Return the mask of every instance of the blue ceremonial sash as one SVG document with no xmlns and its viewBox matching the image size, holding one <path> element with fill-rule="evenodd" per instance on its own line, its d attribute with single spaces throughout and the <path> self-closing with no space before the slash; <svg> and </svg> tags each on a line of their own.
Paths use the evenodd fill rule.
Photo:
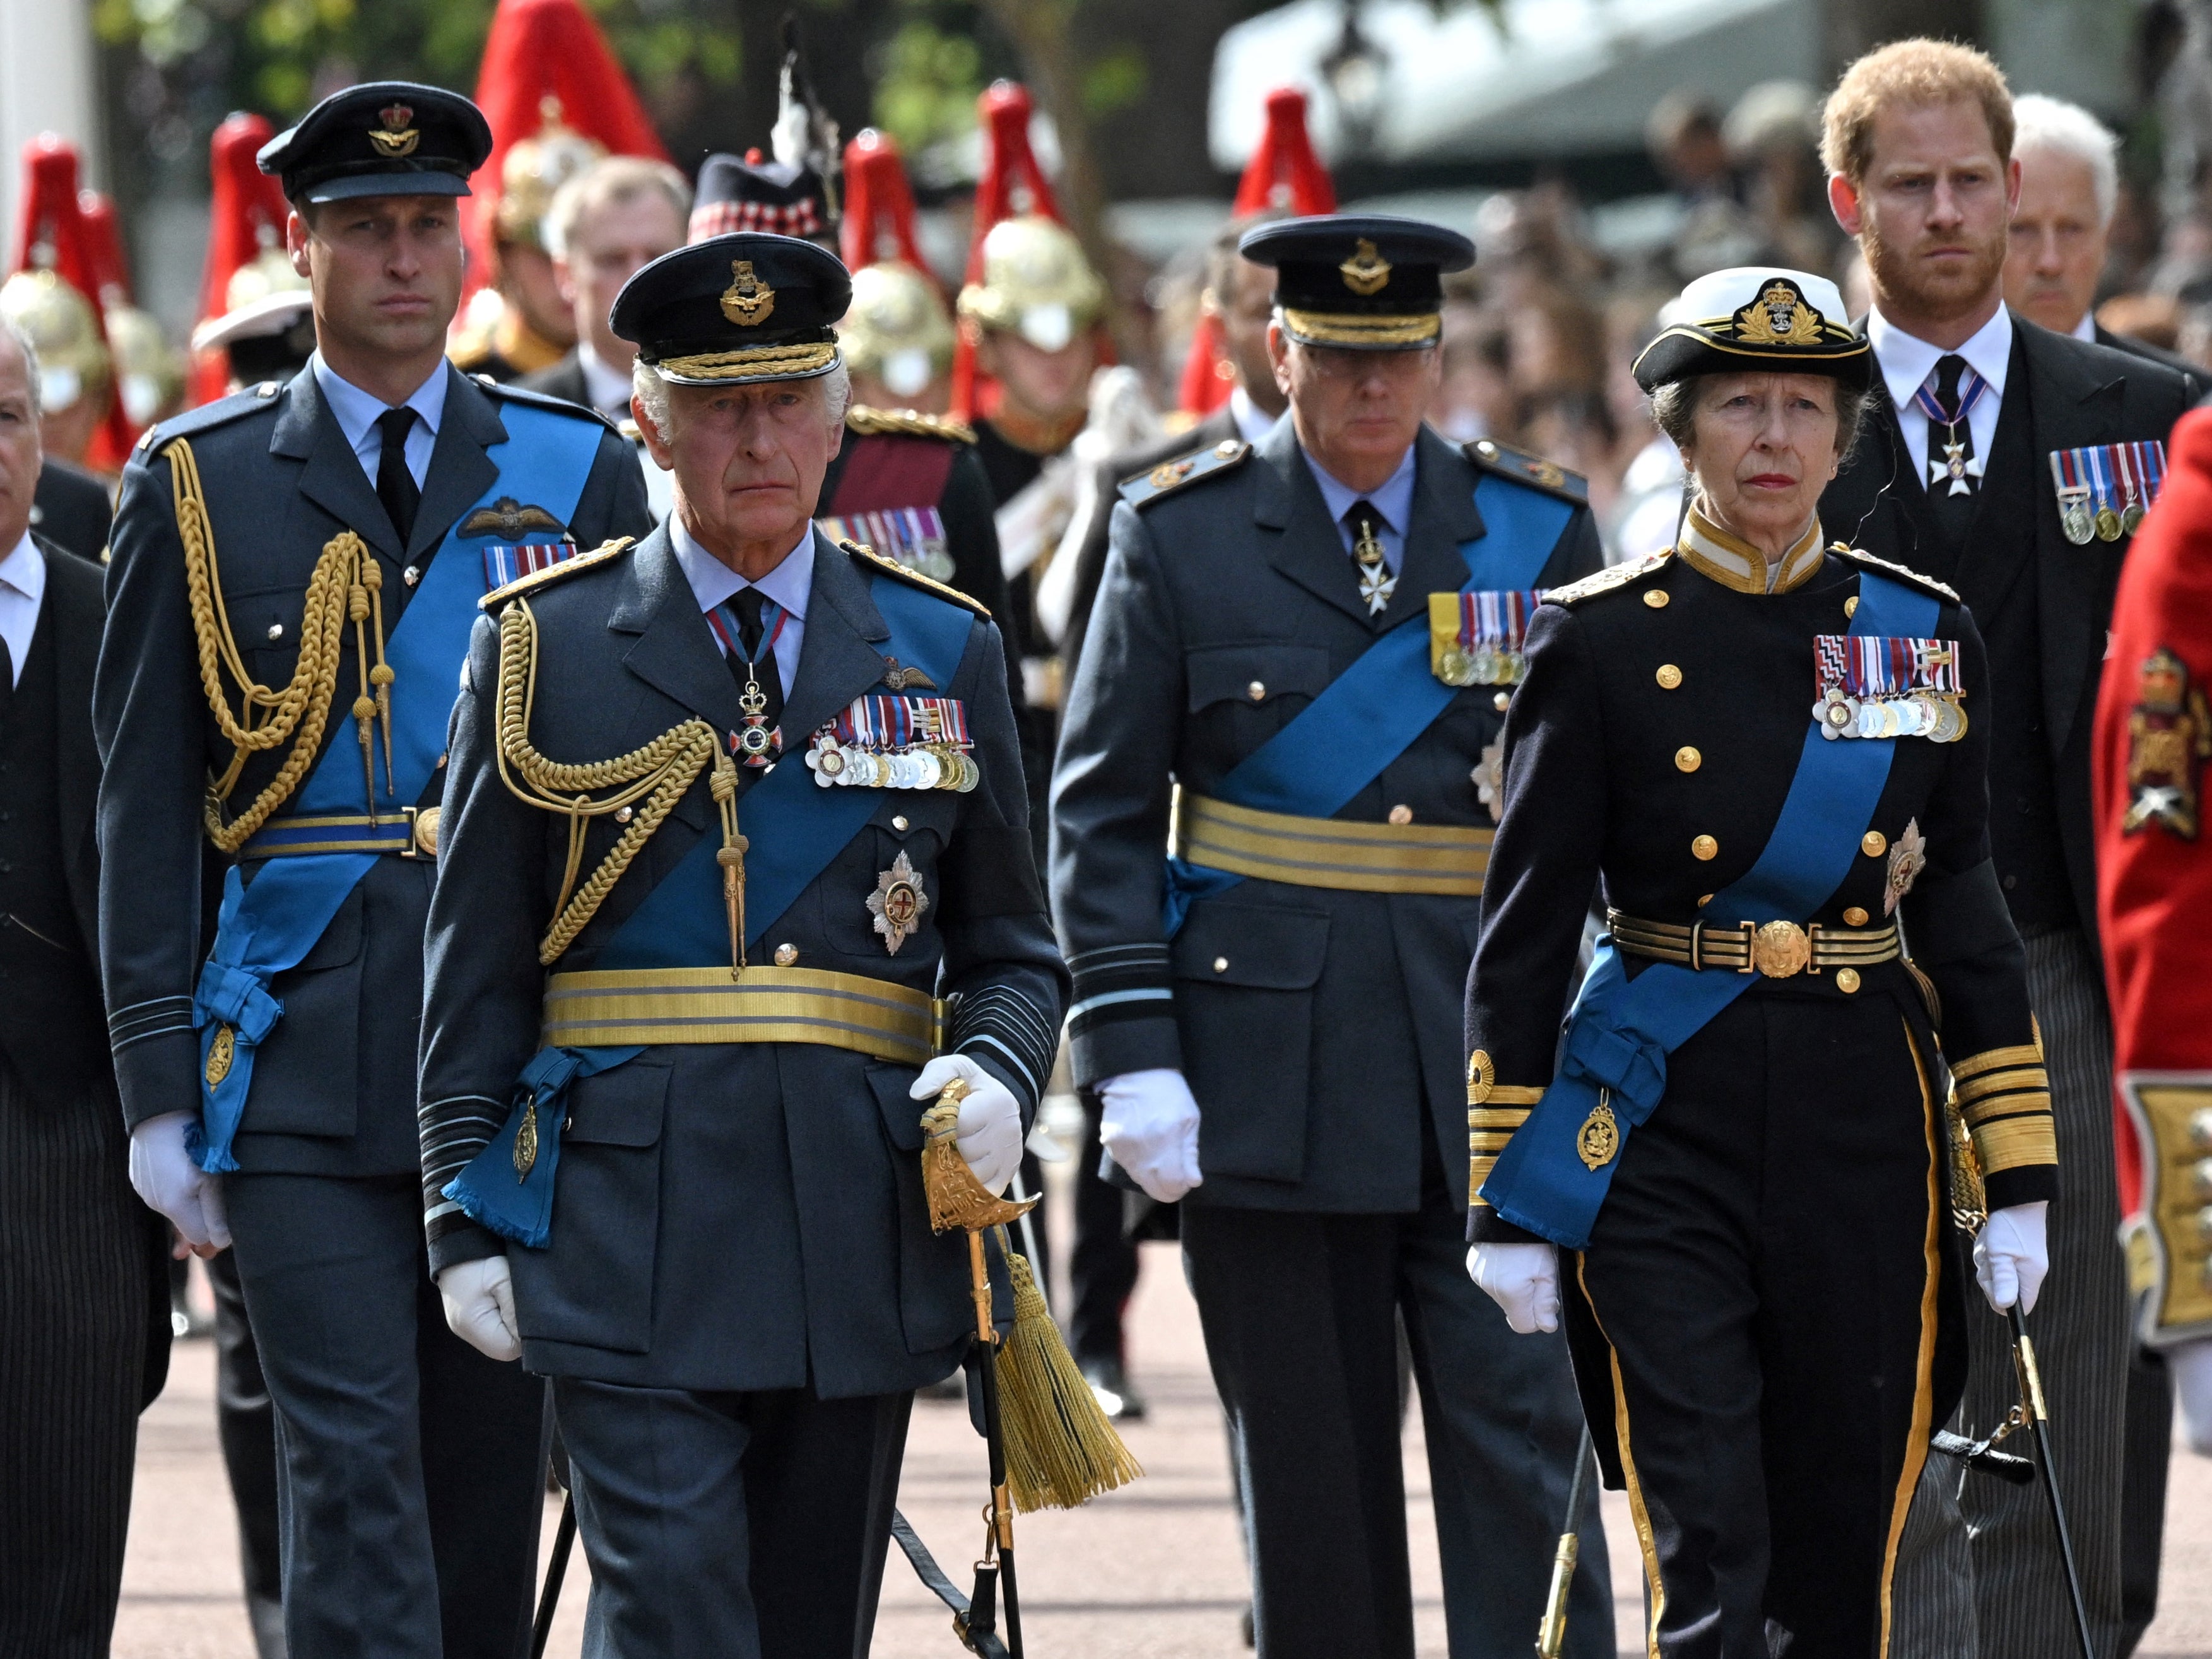
<svg viewBox="0 0 2212 1659">
<path fill-rule="evenodd" d="M 1292 720 L 1230 771 L 1209 793 L 1231 805 L 1316 818 L 1332 817 L 1411 746 L 1460 692 L 1431 672 L 1426 611 L 1417 610 L 1377 640 Z M 1549 494 L 1486 473 L 1473 494 L 1486 533 L 1458 547 L 1470 575 L 1461 592 L 1532 589 L 1573 516 L 1575 507 Z M 1164 897 L 1163 936 L 1174 939 L 1194 899 L 1212 896 L 1240 884 L 1243 877 L 1170 857 Z"/>
<path fill-rule="evenodd" d="M 1631 1133 L 1650 1117 L 1665 1095 L 1667 1057 L 1750 988 L 1759 975 L 1651 963 L 1630 982 L 1609 940 L 1593 959 L 1573 1009 L 1558 1075 L 1497 1160 L 1480 1194 L 1504 1219 L 1569 1249 L 1584 1249 Z M 1828 742 L 1813 720 L 1772 836 L 1752 868 L 1705 907 L 1708 927 L 1725 930 L 1746 921 L 1802 921 L 1828 902 L 1845 878 L 1888 776 L 1897 738 Z M 1864 571 L 1851 635 L 1925 636 L 1934 633 L 1938 609 L 1936 599 L 1892 579 Z M 1620 1150 L 1594 1170 L 1585 1164 L 1578 1151 L 1579 1133 L 1603 1094 L 1615 1116 Z"/>
<path fill-rule="evenodd" d="M 597 422 L 510 403 L 500 410 L 507 437 L 485 452 L 499 470 L 494 483 L 445 538 L 386 645 L 386 661 L 392 668 L 390 787 L 383 799 L 363 801 L 362 760 L 351 732 L 337 730 L 294 800 L 288 817 L 388 812 L 398 821 L 429 786 L 445 744 L 447 720 L 483 586 L 484 562 L 459 532 L 471 514 L 503 495 L 538 504 L 565 523 L 580 499 L 604 431 Z M 238 1167 L 231 1150 L 249 1095 L 256 1050 L 284 1012 L 268 988 L 275 975 L 295 966 L 313 949 L 353 888 L 382 854 L 311 854 L 268 860 L 248 885 L 235 866 L 228 873 L 215 942 L 195 994 L 194 1024 L 201 1031 L 203 1120 L 191 1148 L 203 1169 L 222 1172 Z M 231 1051 L 227 1070 L 210 1056 L 227 1031 Z M 333 697 L 332 724 L 343 727 L 346 705 L 343 687 Z"/>
<path fill-rule="evenodd" d="M 520 1078 L 509 1118 L 488 1146 L 441 1192 L 482 1226 L 533 1249 L 550 1242 L 563 1098 L 572 1081 L 625 1063 L 641 1048 L 541 1048 Z M 820 788 L 794 749 L 738 799 L 739 822 L 749 843 L 744 862 L 748 950 L 758 943 L 877 812 L 886 792 L 881 787 Z M 727 965 L 730 950 L 717 833 L 704 834 L 614 933 L 592 962 L 592 971 Z M 891 633 L 880 651 L 923 672 L 936 686 L 951 684 L 974 624 L 969 611 L 888 578 L 872 578 L 872 596 Z M 538 1151 L 526 1176 L 517 1179 L 513 1152 L 520 1122 L 532 1101 L 537 1105 Z"/>
</svg>

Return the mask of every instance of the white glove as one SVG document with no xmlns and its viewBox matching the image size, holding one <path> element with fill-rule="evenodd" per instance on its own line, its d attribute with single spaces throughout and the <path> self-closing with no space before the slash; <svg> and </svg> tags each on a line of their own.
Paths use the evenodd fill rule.
<svg viewBox="0 0 2212 1659">
<path fill-rule="evenodd" d="M 449 1329 L 488 1357 L 497 1361 L 513 1361 L 520 1358 L 521 1347 L 514 1304 L 510 1265 L 503 1254 L 453 1264 L 435 1275 Z"/>
<path fill-rule="evenodd" d="M 1180 1070 L 1154 1068 L 1105 1078 L 1097 1086 L 1102 1103 L 1100 1139 L 1106 1151 L 1148 1195 L 1161 1202 L 1175 1202 L 1202 1182 L 1198 1159 L 1199 1108 Z"/>
<path fill-rule="evenodd" d="M 2165 1355 L 2185 1425 L 2187 1441 L 2194 1454 L 2212 1459 L 2212 1338 L 2203 1338 L 2166 1350 Z"/>
<path fill-rule="evenodd" d="M 959 1101 L 956 1134 L 957 1149 L 980 1183 L 993 1194 L 1002 1193 L 1019 1167 L 1024 1141 L 1019 1104 L 1008 1088 L 966 1054 L 949 1054 L 933 1059 L 923 1069 L 908 1091 L 915 1100 L 933 1100 L 955 1079 L 966 1082 L 970 1091 Z"/>
<path fill-rule="evenodd" d="M 2049 1265 L 2046 1239 L 2046 1201 L 2039 1200 L 2001 1209 L 1990 1215 L 1972 1249 L 1976 1278 L 1992 1308 L 2002 1313 L 2018 1301 L 2023 1312 L 2032 1312 Z"/>
<path fill-rule="evenodd" d="M 1471 1278 L 1505 1313 L 1511 1329 L 1519 1334 L 1552 1333 L 1559 1328 L 1560 1305 L 1557 1249 L 1548 1242 L 1478 1243 L 1469 1249 L 1467 1266 Z"/>
<path fill-rule="evenodd" d="M 158 1115 L 138 1124 L 131 1134 L 129 1178 L 135 1191 L 146 1205 L 167 1218 L 195 1255 L 209 1258 L 231 1245 L 220 1179 L 201 1170 L 185 1149 L 186 1129 L 198 1119 L 198 1112 L 183 1110 Z"/>
</svg>

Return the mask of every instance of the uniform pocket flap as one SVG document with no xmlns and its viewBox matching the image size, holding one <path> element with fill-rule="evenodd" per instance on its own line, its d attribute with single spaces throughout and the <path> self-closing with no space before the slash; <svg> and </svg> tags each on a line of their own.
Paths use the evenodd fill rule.
<svg viewBox="0 0 2212 1659">
<path fill-rule="evenodd" d="M 919 1073 L 918 1068 L 875 1062 L 866 1066 L 867 1079 L 876 1096 L 890 1140 L 901 1151 L 919 1153 L 925 1140 L 920 1121 L 932 1103 L 913 1098 L 908 1091 Z"/>
<path fill-rule="evenodd" d="M 661 1135 L 672 1065 L 632 1060 L 572 1084 L 562 1136 L 568 1143 L 645 1147 L 655 1144 Z"/>
<path fill-rule="evenodd" d="M 313 946 L 298 963 L 295 971 L 317 971 L 350 964 L 360 956 L 363 946 L 365 898 L 358 883 L 346 896 Z"/>
<path fill-rule="evenodd" d="M 1266 989 L 1304 990 L 1316 985 L 1326 959 L 1330 920 L 1325 912 L 1213 898 L 1195 902 L 1172 946 L 1171 964 L 1176 978 Z"/>
<path fill-rule="evenodd" d="M 1189 711 L 1195 712 L 1223 700 L 1262 704 L 1285 693 L 1311 697 L 1318 694 L 1330 681 L 1328 653 L 1322 647 L 1271 643 L 1204 647 L 1188 652 L 1186 659 Z"/>
</svg>

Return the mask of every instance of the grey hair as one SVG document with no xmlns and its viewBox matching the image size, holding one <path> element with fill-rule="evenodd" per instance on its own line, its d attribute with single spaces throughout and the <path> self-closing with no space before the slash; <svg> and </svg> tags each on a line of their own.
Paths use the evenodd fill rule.
<svg viewBox="0 0 2212 1659">
<path fill-rule="evenodd" d="M 1678 448 L 1688 453 L 1695 447 L 1695 411 L 1704 385 L 1714 375 L 1697 374 L 1662 385 L 1650 394 L 1651 416 L 1662 434 Z M 1863 410 L 1869 393 L 1868 389 L 1851 386 L 1837 379 L 1835 385 L 1837 426 L 1836 453 L 1840 456 L 1849 454 L 1855 446 Z"/>
<path fill-rule="evenodd" d="M 0 331 L 14 342 L 25 358 L 28 398 L 33 416 L 35 421 L 43 416 L 41 366 L 36 345 L 21 324 L 12 318 L 0 317 Z"/>
<path fill-rule="evenodd" d="M 657 368 L 641 358 L 633 366 L 632 391 L 655 428 L 665 435 L 671 422 L 670 384 Z M 817 378 L 823 384 L 829 428 L 833 429 L 842 427 L 853 400 L 850 374 L 842 357 L 833 368 Z"/>
<path fill-rule="evenodd" d="M 2117 155 L 2120 140 L 2086 107 L 2037 93 L 2021 96 L 2013 100 L 2015 130 L 2013 155 L 2016 160 L 2031 149 L 2042 149 L 2075 157 L 2089 166 L 2100 227 L 2110 225 L 2118 204 L 2118 179 Z"/>
</svg>

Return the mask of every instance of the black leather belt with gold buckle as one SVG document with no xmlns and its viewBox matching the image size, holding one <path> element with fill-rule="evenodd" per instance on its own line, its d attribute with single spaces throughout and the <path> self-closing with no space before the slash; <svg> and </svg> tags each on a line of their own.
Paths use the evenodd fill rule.
<svg viewBox="0 0 2212 1659">
<path fill-rule="evenodd" d="M 1858 968 L 1895 959 L 1902 955 L 1898 930 L 1893 923 L 1875 930 L 1831 928 L 1817 923 L 1804 925 L 1784 920 L 1723 926 L 1699 922 L 1686 926 L 1649 921 L 1608 909 L 1607 927 L 1616 945 L 1629 954 L 1701 970 L 1732 971 L 1780 979 L 1828 969 Z"/>
</svg>

